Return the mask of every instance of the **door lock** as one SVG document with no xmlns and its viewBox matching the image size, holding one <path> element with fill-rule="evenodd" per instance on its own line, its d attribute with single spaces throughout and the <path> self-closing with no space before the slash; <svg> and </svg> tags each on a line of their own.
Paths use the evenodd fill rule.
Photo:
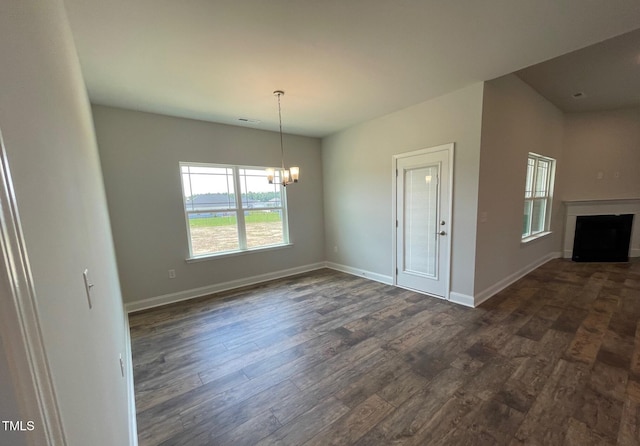
<svg viewBox="0 0 640 446">
<path fill-rule="evenodd" d="M 443 230 L 438 233 L 438 234 L 442 236 L 446 235 L 446 232 Z"/>
</svg>

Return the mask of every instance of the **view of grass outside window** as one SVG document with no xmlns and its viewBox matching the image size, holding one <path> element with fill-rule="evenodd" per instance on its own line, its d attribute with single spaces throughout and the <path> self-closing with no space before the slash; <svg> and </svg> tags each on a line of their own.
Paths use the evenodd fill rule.
<svg viewBox="0 0 640 446">
<path fill-rule="evenodd" d="M 551 158 L 541 156 L 533 153 L 529 153 L 528 159 L 525 191 L 524 212 L 522 236 L 523 239 L 530 237 L 549 231 L 549 227 L 553 186 L 553 178 L 555 171 L 555 160 Z"/>
<path fill-rule="evenodd" d="M 273 185 L 268 183 L 265 168 L 193 163 L 180 163 L 185 214 L 189 236 L 190 254 L 195 257 L 221 253 L 241 251 L 288 243 L 288 228 L 287 224 L 285 190 L 278 182 L 278 171 Z"/>
</svg>

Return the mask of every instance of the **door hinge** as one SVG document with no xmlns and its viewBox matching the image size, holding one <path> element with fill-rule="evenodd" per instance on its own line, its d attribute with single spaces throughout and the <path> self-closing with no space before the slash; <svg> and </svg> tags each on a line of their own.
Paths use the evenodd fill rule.
<svg viewBox="0 0 640 446">
<path fill-rule="evenodd" d="M 399 173 L 397 168 L 396 171 L 396 177 L 398 177 Z"/>
<path fill-rule="evenodd" d="M 398 275 L 398 268 L 396 268 L 396 275 Z"/>
<path fill-rule="evenodd" d="M 398 226 L 399 225 L 398 220 L 396 220 L 396 229 Z"/>
</svg>

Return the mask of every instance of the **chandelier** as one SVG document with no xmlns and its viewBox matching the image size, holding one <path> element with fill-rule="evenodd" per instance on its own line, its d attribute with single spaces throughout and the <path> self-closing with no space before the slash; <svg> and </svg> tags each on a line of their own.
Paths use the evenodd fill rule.
<svg viewBox="0 0 640 446">
<path fill-rule="evenodd" d="M 299 178 L 299 167 L 295 167 L 285 168 L 283 140 L 281 105 L 281 98 L 284 94 L 284 91 L 280 90 L 273 91 L 274 96 L 277 96 L 278 102 L 279 124 L 279 129 L 281 153 L 281 167 L 280 178 L 282 186 L 286 187 L 289 184 L 298 182 Z M 267 175 L 269 184 L 273 184 L 274 180 L 275 170 L 272 168 L 267 168 Z"/>
</svg>

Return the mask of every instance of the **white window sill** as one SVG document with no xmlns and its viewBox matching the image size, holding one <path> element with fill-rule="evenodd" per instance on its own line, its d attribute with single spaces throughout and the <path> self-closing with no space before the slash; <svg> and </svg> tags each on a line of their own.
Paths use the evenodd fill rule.
<svg viewBox="0 0 640 446">
<path fill-rule="evenodd" d="M 217 259 L 244 255 L 287 248 L 293 247 L 293 243 L 287 243 L 285 244 L 274 245 L 263 247 L 250 249 L 239 251 L 231 251 L 204 255 L 200 256 L 190 257 L 185 260 L 188 263 L 193 263 L 212 260 Z"/>
<path fill-rule="evenodd" d="M 522 239 L 521 240 L 521 244 L 526 244 L 536 240 L 540 239 L 549 235 L 552 234 L 552 231 L 547 231 L 539 233 L 527 237 Z"/>
</svg>

